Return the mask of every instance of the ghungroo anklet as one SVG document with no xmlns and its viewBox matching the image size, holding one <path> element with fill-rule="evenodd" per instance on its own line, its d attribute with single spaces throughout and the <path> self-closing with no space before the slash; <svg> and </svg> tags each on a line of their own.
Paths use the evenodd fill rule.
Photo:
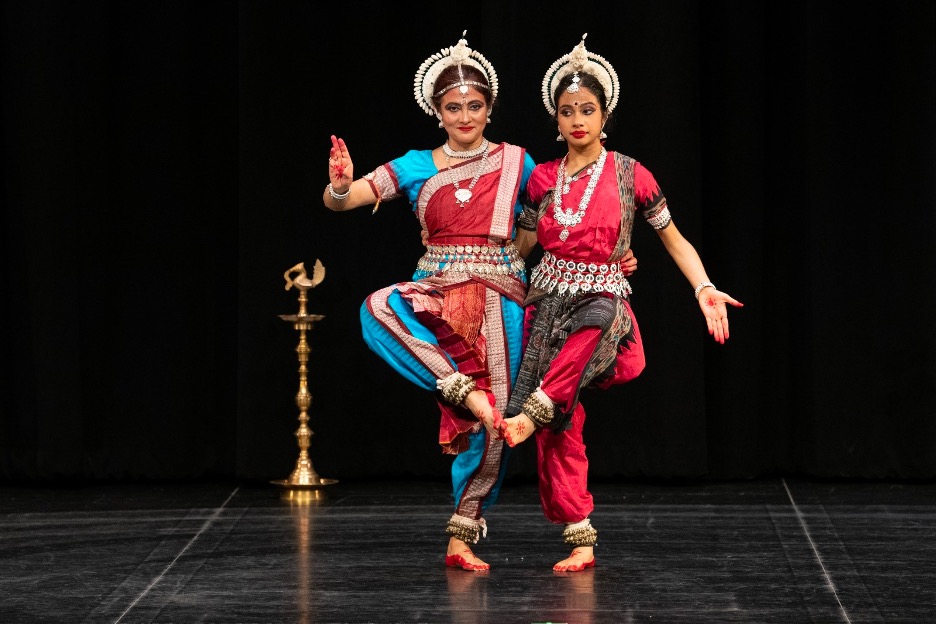
<svg viewBox="0 0 936 624">
<path fill-rule="evenodd" d="M 455 514 L 449 519 L 446 529 L 446 533 L 450 536 L 467 543 L 476 544 L 480 537 L 486 537 L 487 533 L 487 526 L 484 519 L 474 520 Z"/>
<path fill-rule="evenodd" d="M 553 404 L 545 394 L 538 388 L 535 392 L 528 396 L 523 405 L 523 413 L 527 416 L 539 427 L 550 427 L 554 419 L 555 414 Z"/>
<path fill-rule="evenodd" d="M 563 532 L 563 536 L 565 543 L 575 547 L 582 546 L 594 546 L 597 542 L 597 530 L 592 527 L 588 518 L 584 520 L 576 523 L 567 524 Z"/>
<path fill-rule="evenodd" d="M 476 388 L 476 384 L 474 379 L 459 372 L 455 372 L 443 379 L 437 380 L 437 388 L 439 389 L 446 401 L 455 405 L 463 405 L 464 401 L 468 394 Z"/>
</svg>

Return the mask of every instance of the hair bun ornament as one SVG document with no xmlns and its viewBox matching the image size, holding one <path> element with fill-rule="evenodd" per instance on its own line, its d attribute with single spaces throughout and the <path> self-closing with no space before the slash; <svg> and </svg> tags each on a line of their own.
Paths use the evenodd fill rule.
<svg viewBox="0 0 936 624">
<path fill-rule="evenodd" d="M 438 115 L 432 101 L 435 82 L 443 70 L 450 66 L 459 65 L 469 65 L 481 71 L 487 80 L 492 96 L 492 100 L 496 99 L 498 91 L 498 81 L 496 72 L 490 62 L 479 52 L 468 47 L 465 37 L 467 31 L 463 31 L 462 37 L 455 46 L 444 48 L 440 51 L 429 56 L 420 66 L 415 75 L 414 84 L 414 95 L 417 103 L 423 111 L 430 115 Z M 471 81 L 462 81 L 466 84 L 478 86 L 485 86 Z"/>
<path fill-rule="evenodd" d="M 544 77 L 542 85 L 542 93 L 544 104 L 550 115 L 556 115 L 556 103 L 553 98 L 559 82 L 567 75 L 578 72 L 586 72 L 595 76 L 604 89 L 607 100 L 607 112 L 611 112 L 615 107 L 618 101 L 620 88 L 618 77 L 612 65 L 603 57 L 586 50 L 584 42 L 588 33 L 584 33 L 580 42 L 572 51 L 556 60 L 549 68 Z"/>
</svg>

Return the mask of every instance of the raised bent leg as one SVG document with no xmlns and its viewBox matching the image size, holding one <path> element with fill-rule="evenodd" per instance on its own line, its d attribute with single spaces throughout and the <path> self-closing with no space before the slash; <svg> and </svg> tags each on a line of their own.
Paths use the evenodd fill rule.
<svg viewBox="0 0 936 624">
<path fill-rule="evenodd" d="M 564 428 L 568 413 L 574 409 L 577 404 L 580 383 L 590 358 L 602 336 L 602 329 L 598 327 L 584 327 L 572 333 L 556 356 L 550 363 L 538 388 L 525 399 L 520 413 L 516 416 L 505 419 L 505 429 L 504 436 L 510 446 L 515 446 L 528 438 L 535 428 L 559 429 Z"/>
<path fill-rule="evenodd" d="M 496 399 L 492 393 L 479 389 L 474 379 L 459 372 L 455 372 L 438 381 L 437 386 L 444 399 L 452 405 L 467 408 L 484 426 L 493 438 L 498 439 L 502 438 L 503 420 L 500 412 L 494 406 Z"/>
<path fill-rule="evenodd" d="M 513 447 L 529 438 L 539 427 L 551 427 L 555 419 L 555 410 L 553 402 L 539 387 L 534 393 L 529 396 L 523 405 L 522 412 L 516 416 L 505 419 L 503 426 L 503 435 L 509 446 Z"/>
</svg>

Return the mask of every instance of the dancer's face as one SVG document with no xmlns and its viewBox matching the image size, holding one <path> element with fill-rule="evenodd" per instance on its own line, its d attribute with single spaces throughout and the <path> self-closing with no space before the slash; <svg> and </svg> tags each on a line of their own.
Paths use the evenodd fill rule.
<svg viewBox="0 0 936 624">
<path fill-rule="evenodd" d="M 560 96 L 557 103 L 557 119 L 560 133 L 571 146 L 583 147 L 599 140 L 605 118 L 598 99 L 592 91 L 584 87 L 580 87 L 578 91 L 574 93 L 563 92 Z"/>
<path fill-rule="evenodd" d="M 483 93 L 470 85 L 466 93 L 462 93 L 458 88 L 451 89 L 443 95 L 439 109 L 443 126 L 449 137 L 449 145 L 456 149 L 466 150 L 476 146 L 481 143 L 486 126 L 489 110 Z"/>
</svg>

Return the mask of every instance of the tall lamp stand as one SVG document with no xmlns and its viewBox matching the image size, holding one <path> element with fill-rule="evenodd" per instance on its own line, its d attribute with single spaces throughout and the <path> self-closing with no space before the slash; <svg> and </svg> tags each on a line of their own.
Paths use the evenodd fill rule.
<svg viewBox="0 0 936 624">
<path fill-rule="evenodd" d="M 297 314 L 279 315 L 282 320 L 292 323 L 294 328 L 299 332 L 299 341 L 296 348 L 299 364 L 299 388 L 295 398 L 296 404 L 300 411 L 298 418 L 300 426 L 295 433 L 300 451 L 295 467 L 289 478 L 270 482 L 281 489 L 283 497 L 298 502 L 326 498 L 325 486 L 337 483 L 336 479 L 322 478 L 315 470 L 308 451 L 313 433 L 308 424 L 309 418 L 308 411 L 313 397 L 308 388 L 308 363 L 310 350 L 306 335 L 317 321 L 324 319 L 324 315 L 307 313 L 308 290 L 318 285 L 324 278 L 325 271 L 320 261 L 316 260 L 312 278 L 307 277 L 303 262 L 299 263 L 287 271 L 284 275 L 287 291 L 294 286 L 299 292 L 299 308 Z M 298 273 L 297 277 L 292 277 L 294 273 Z"/>
</svg>

